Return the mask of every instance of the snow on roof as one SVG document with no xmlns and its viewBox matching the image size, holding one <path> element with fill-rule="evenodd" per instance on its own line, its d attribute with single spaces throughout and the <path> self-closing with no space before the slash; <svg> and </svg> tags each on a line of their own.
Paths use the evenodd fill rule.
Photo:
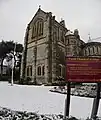
<svg viewBox="0 0 101 120">
<path fill-rule="evenodd" d="M 74 33 L 72 31 L 68 31 L 65 36 L 69 35 L 73 35 Z"/>
</svg>

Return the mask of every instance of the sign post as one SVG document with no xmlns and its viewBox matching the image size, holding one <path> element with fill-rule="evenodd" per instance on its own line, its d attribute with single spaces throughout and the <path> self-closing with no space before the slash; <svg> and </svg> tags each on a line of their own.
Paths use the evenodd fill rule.
<svg viewBox="0 0 101 120">
<path fill-rule="evenodd" d="M 71 94 L 70 82 L 68 82 L 67 85 L 67 97 L 65 103 L 65 118 L 68 117 L 69 117 L 70 104 L 70 92 Z"/>
<path fill-rule="evenodd" d="M 92 119 L 96 120 L 98 108 L 99 107 L 100 95 L 101 84 L 99 82 L 97 85 L 97 93 L 96 98 L 94 98 L 92 111 L 91 116 Z"/>
</svg>

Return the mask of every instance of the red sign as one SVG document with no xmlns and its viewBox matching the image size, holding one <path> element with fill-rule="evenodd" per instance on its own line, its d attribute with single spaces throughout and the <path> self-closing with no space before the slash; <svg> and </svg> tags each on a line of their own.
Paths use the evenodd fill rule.
<svg viewBox="0 0 101 120">
<path fill-rule="evenodd" d="M 101 59 L 99 58 L 88 58 L 78 57 L 80 58 L 76 57 L 78 58 L 72 57 L 67 57 L 66 60 L 66 68 L 67 66 L 66 70 L 67 68 L 66 72 L 67 76 L 67 80 L 71 82 L 101 82 Z"/>
</svg>

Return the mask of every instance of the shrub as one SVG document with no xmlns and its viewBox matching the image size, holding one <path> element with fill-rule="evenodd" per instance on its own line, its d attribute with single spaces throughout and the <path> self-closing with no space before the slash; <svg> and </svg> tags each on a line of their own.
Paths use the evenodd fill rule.
<svg viewBox="0 0 101 120">
<path fill-rule="evenodd" d="M 10 77 L 8 76 L 0 76 L 0 81 L 9 81 Z"/>
<path fill-rule="evenodd" d="M 21 78 L 20 77 L 19 84 L 23 85 L 24 84 L 24 80 L 25 79 Z"/>
<path fill-rule="evenodd" d="M 24 83 L 28 85 L 29 83 L 30 85 L 31 79 L 30 77 L 26 77 L 24 82 L 26 82 Z"/>
</svg>

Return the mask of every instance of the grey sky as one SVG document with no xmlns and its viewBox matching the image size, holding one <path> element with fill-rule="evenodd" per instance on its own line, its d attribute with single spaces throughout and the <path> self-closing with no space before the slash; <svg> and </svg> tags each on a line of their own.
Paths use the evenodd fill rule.
<svg viewBox="0 0 101 120">
<path fill-rule="evenodd" d="M 5 40 L 12 40 L 17 41 L 21 43 L 23 43 L 23 40 L 25 32 L 26 26 L 34 15 L 37 10 L 39 5 L 41 5 L 41 8 L 45 11 L 49 12 L 49 11 L 53 13 L 53 16 L 54 14 L 59 22 L 62 17 L 65 20 L 67 28 L 73 31 L 75 28 L 79 29 L 81 38 L 82 39 L 85 41 L 89 40 L 88 39 L 88 35 L 89 33 L 91 34 L 91 38 L 96 38 L 101 36 L 101 0 L 0 0 L 0 40 L 4 39 Z M 100 40 L 101 42 L 101 39 Z"/>
</svg>

